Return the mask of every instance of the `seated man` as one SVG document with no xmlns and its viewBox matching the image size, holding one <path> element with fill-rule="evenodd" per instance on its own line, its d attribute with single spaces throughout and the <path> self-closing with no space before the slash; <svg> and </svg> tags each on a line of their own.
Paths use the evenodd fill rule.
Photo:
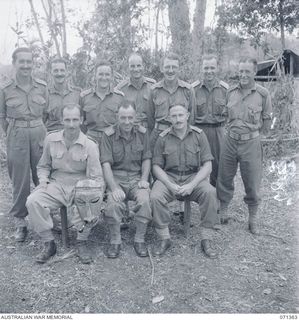
<svg viewBox="0 0 299 320">
<path fill-rule="evenodd" d="M 63 206 L 70 207 L 74 201 L 77 206 L 73 219 L 74 223 L 84 220 L 81 224 L 79 223 L 81 231 L 78 235 L 77 240 L 78 256 L 83 263 L 90 263 L 92 259 L 87 246 L 87 238 L 91 229 L 84 226 L 94 222 L 97 218 L 96 216 L 100 211 L 100 206 L 104 188 L 104 184 L 101 167 L 99 159 L 99 153 L 97 144 L 91 140 L 80 131 L 80 126 L 83 120 L 80 106 L 76 104 L 67 104 L 62 109 L 62 121 L 64 129 L 60 131 L 55 131 L 48 134 L 45 140 L 43 153 L 37 167 L 38 176 L 40 183 L 38 186 L 28 198 L 26 204 L 29 214 L 29 223 L 40 236 L 44 243 L 44 247 L 41 253 L 37 258 L 37 263 L 44 263 L 52 256 L 56 253 L 56 246 L 52 232 L 53 223 L 50 212 Z"/>
<path fill-rule="evenodd" d="M 209 258 L 216 258 L 217 254 L 212 247 L 210 238 L 214 225 L 220 222 L 217 214 L 218 204 L 215 188 L 211 186 L 208 179 L 211 172 L 211 160 L 213 159 L 207 139 L 204 133 L 201 129 L 189 125 L 188 122 L 189 113 L 184 106 L 178 105 L 170 106 L 169 112 L 169 116 L 172 126 L 160 133 L 154 149 L 153 164 L 153 173 L 157 179 L 155 182 L 150 196 L 152 204 L 154 226 L 159 237 L 161 239 L 153 251 L 154 255 L 162 256 L 171 245 L 170 236 L 168 226 L 171 219 L 167 204 L 175 199 L 183 200 L 186 197 L 199 204 L 201 216 L 201 222 L 200 231 L 202 240 L 201 245 L 204 252 Z"/>
<path fill-rule="evenodd" d="M 105 213 L 105 219 L 109 227 L 110 233 L 110 244 L 107 251 L 107 258 L 115 258 L 119 256 L 121 243 L 120 227 L 123 215 L 126 208 L 124 200 L 132 200 L 136 201 L 136 207 L 134 207 L 136 231 L 134 242 L 134 248 L 138 256 L 145 257 L 148 255 L 144 240 L 148 222 L 151 221 L 151 212 L 149 196 L 149 185 L 148 181 L 151 163 L 151 155 L 148 136 L 145 128 L 139 125 L 134 125 L 136 118 L 136 111 L 134 103 L 125 102 L 119 107 L 118 114 L 118 119 L 116 124 L 106 130 L 103 136 L 101 146 L 101 161 L 103 168 L 104 175 L 108 188 L 108 194 L 107 207 Z"/>
</svg>

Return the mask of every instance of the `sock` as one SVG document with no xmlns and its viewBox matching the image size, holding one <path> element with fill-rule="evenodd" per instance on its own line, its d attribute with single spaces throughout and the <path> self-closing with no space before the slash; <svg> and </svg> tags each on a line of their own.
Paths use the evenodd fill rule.
<svg viewBox="0 0 299 320">
<path fill-rule="evenodd" d="M 147 230 L 147 224 L 145 223 L 139 222 L 141 221 L 136 221 L 135 223 L 136 227 L 136 231 L 135 235 L 134 242 L 144 242 L 144 238 Z"/>
<path fill-rule="evenodd" d="M 163 240 L 170 239 L 170 236 L 169 229 L 170 228 L 166 227 L 162 229 L 160 228 L 155 228 L 156 231 L 160 239 Z"/>
<path fill-rule="evenodd" d="M 121 244 L 122 240 L 121 242 L 120 225 L 121 224 L 109 224 L 110 238 L 110 243 L 113 244 Z"/>
</svg>

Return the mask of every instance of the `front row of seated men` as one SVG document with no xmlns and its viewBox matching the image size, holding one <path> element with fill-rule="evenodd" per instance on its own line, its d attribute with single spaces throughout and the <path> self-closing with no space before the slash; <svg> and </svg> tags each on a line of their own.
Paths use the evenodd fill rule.
<svg viewBox="0 0 299 320">
<path fill-rule="evenodd" d="M 63 206 L 70 207 L 75 203 L 74 210 L 69 215 L 70 223 L 78 229 L 77 244 L 77 254 L 82 263 L 89 263 L 93 260 L 87 243 L 90 230 L 98 220 L 103 195 L 106 186 L 108 197 L 104 218 L 110 233 L 110 243 L 107 250 L 107 257 L 114 258 L 119 256 L 121 245 L 120 225 L 126 208 L 125 201 L 130 200 L 136 201 L 134 206 L 136 231 L 134 241 L 134 248 L 138 256 L 145 257 L 149 254 L 145 243 L 145 236 L 149 222 L 153 220 L 159 240 L 153 250 L 154 255 L 161 256 L 172 246 L 168 227 L 171 217 L 167 205 L 170 201 L 187 197 L 199 204 L 201 219 L 199 230 L 201 238 L 201 246 L 205 254 L 211 258 L 216 258 L 217 254 L 213 248 L 212 241 L 214 226 L 219 223 L 218 202 L 215 189 L 209 182 L 212 156 L 206 136 L 201 130 L 188 124 L 189 113 L 182 105 L 174 105 L 170 107 L 169 116 L 172 126 L 160 134 L 152 156 L 147 130 L 143 127 L 135 125 L 136 111 L 133 103 L 124 102 L 119 108 L 117 124 L 107 129 L 103 137 L 99 152 L 98 145 L 81 132 L 82 117 L 80 106 L 75 104 L 64 105 L 62 112 L 63 130 L 49 133 L 45 139 L 43 154 L 37 167 L 38 175 L 40 183 L 28 198 L 26 204 L 29 214 L 29 223 L 39 235 L 44 243 L 43 249 L 37 258 L 37 262 L 44 263 L 57 252 L 52 232 L 53 224 L 50 212 Z M 155 181 L 150 191 L 149 179 L 151 166 Z"/>
</svg>

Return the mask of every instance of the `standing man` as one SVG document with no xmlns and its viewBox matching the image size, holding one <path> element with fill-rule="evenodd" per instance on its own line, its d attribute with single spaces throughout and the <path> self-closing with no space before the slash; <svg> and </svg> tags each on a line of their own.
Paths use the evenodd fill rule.
<svg viewBox="0 0 299 320">
<path fill-rule="evenodd" d="M 160 133 L 171 125 L 171 122 L 168 117 L 169 110 L 170 106 L 177 105 L 183 105 L 190 114 L 189 123 L 193 124 L 193 115 L 195 103 L 195 98 L 194 91 L 191 85 L 183 81 L 178 78 L 180 65 L 178 55 L 169 52 L 164 58 L 162 62 L 161 70 L 164 76 L 164 79 L 154 85 L 150 93 L 148 115 L 148 127 L 151 132 L 151 149 L 153 150 L 156 141 Z"/>
<path fill-rule="evenodd" d="M 42 252 L 38 256 L 36 261 L 39 263 L 44 263 L 52 256 L 56 254 L 56 246 L 52 232 L 53 224 L 50 211 L 56 210 L 63 206 L 69 207 L 75 202 L 78 210 L 72 220 L 73 223 L 80 226 L 81 231 L 78 235 L 77 240 L 78 255 L 82 263 L 90 263 L 92 258 L 87 245 L 88 236 L 91 229 L 89 226 L 95 222 L 100 211 L 100 207 L 104 189 L 104 182 L 99 157 L 98 147 L 95 142 L 91 140 L 81 132 L 80 127 L 83 121 L 81 114 L 81 107 L 77 104 L 68 104 L 61 108 L 62 115 L 61 116 L 64 129 L 60 131 L 56 131 L 48 134 L 45 140 L 44 149 L 42 156 L 38 164 L 37 169 L 40 184 L 28 198 L 26 205 L 29 213 L 29 220 L 34 229 L 39 235 L 44 244 Z"/>
<path fill-rule="evenodd" d="M 271 125 L 271 115 L 272 111 L 271 98 L 267 89 L 255 83 L 254 78 L 257 71 L 257 60 L 246 57 L 240 60 L 239 65 L 239 83 L 228 90 L 227 101 L 225 113 L 228 120 L 228 129 L 223 148 L 220 156 L 219 171 L 217 182 L 217 194 L 221 204 L 222 223 L 226 223 L 228 220 L 227 210 L 234 193 L 234 185 L 233 181 L 237 171 L 238 163 L 240 164 L 240 170 L 246 193 L 244 200 L 248 206 L 249 214 L 249 230 L 253 233 L 257 233 L 257 216 L 258 206 L 260 202 L 260 187 L 262 172 L 262 150 L 260 132 L 267 135 Z"/>
<path fill-rule="evenodd" d="M 10 212 L 14 217 L 17 230 L 15 237 L 16 241 L 21 242 L 25 241 L 27 234 L 27 228 L 25 218 L 28 213 L 25 206 L 26 200 L 30 193 L 30 174 L 35 185 L 39 184 L 36 167 L 42 153 L 43 140 L 46 134 L 46 129 L 43 123 L 43 119 L 47 106 L 47 90 L 46 83 L 40 79 L 35 79 L 31 76 L 33 65 L 33 56 L 32 51 L 28 48 L 18 48 L 13 53 L 12 58 L 12 62 L 15 69 L 15 78 L 11 80 L 0 89 L 0 115 L 1 125 L 7 137 L 7 152 L 8 170 L 9 176 L 12 182 L 13 196 L 12 205 Z"/>
<path fill-rule="evenodd" d="M 136 122 L 147 128 L 148 127 L 147 116 L 148 108 L 148 104 L 150 89 L 156 81 L 150 78 L 144 77 L 144 67 L 142 58 L 138 53 L 134 53 L 130 55 L 128 62 L 129 62 L 129 69 L 130 77 L 119 83 L 117 89 L 123 92 L 127 100 L 134 103 L 136 107 Z"/>
<path fill-rule="evenodd" d="M 219 219 L 217 214 L 218 206 L 215 187 L 211 186 L 208 180 L 211 170 L 211 161 L 213 158 L 205 133 L 200 129 L 188 124 L 189 113 L 184 106 L 178 105 L 170 107 L 169 116 L 172 126 L 161 133 L 159 136 L 155 146 L 153 160 L 153 173 L 157 179 L 155 182 L 150 196 L 152 205 L 154 226 L 160 240 L 154 249 L 153 253 L 158 256 L 162 256 L 171 246 L 170 236 L 168 227 L 171 217 L 167 204 L 175 199 L 183 200 L 186 197 L 198 203 L 201 215 L 201 225 L 199 230 L 201 238 L 201 246 L 204 252 L 209 258 L 217 258 L 217 253 L 212 247 L 213 226 L 217 224 Z"/>
<path fill-rule="evenodd" d="M 213 55 L 207 55 L 203 57 L 202 73 L 203 71 L 203 82 L 195 81 L 192 85 L 194 89 L 196 98 L 196 105 L 194 113 L 195 115 L 195 126 L 201 128 L 205 133 L 209 142 L 212 154 L 214 158 L 212 162 L 212 170 L 210 178 L 210 182 L 215 188 L 216 186 L 221 146 L 223 146 L 224 141 L 225 129 L 224 131 L 225 118 L 223 115 L 226 99 L 227 90 L 229 86 L 224 82 L 219 80 L 217 77 L 218 68 L 217 57 Z"/>
<path fill-rule="evenodd" d="M 149 196 L 149 184 L 148 180 L 151 166 L 151 155 L 149 143 L 149 138 L 146 129 L 139 125 L 134 125 L 136 118 L 136 110 L 134 104 L 130 103 L 125 103 L 119 107 L 118 114 L 118 123 L 106 130 L 102 140 L 101 151 L 101 161 L 103 168 L 104 175 L 108 188 L 108 198 L 107 207 L 105 213 L 105 218 L 110 230 L 110 244 L 107 251 L 107 258 L 117 258 L 120 252 L 121 240 L 120 227 L 123 215 L 126 209 L 125 200 L 132 200 L 136 201 L 135 211 L 135 219 L 136 231 L 134 241 L 134 248 L 138 256 L 145 258 L 148 254 L 144 239 L 149 221 L 151 221 L 151 212 Z"/>
<path fill-rule="evenodd" d="M 48 132 L 55 130 L 62 130 L 63 126 L 61 116 L 61 110 L 64 105 L 70 103 L 79 104 L 80 92 L 81 92 L 80 88 L 70 85 L 67 80 L 67 64 L 65 60 L 60 58 L 58 58 L 51 61 L 50 65 L 50 69 L 52 78 L 52 84 L 48 87 L 49 95 L 49 104 L 45 121 Z"/>
<path fill-rule="evenodd" d="M 95 79 L 96 83 L 95 87 L 84 91 L 81 94 L 81 101 L 80 103 L 84 112 L 84 123 L 87 128 L 87 134 L 96 140 L 100 146 L 102 136 L 105 129 L 116 123 L 117 117 L 117 112 L 118 108 L 122 103 L 124 99 L 124 94 L 120 91 L 116 89 L 113 89 L 113 70 L 111 64 L 107 61 L 101 61 L 95 65 Z"/>
</svg>

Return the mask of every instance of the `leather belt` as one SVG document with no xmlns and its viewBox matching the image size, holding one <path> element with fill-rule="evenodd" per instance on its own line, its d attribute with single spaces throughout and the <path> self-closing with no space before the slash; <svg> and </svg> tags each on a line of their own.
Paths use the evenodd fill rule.
<svg viewBox="0 0 299 320">
<path fill-rule="evenodd" d="M 220 127 L 224 126 L 224 122 L 219 122 L 217 123 L 196 123 L 196 125 L 200 127 L 200 126 L 205 127 Z"/>
<path fill-rule="evenodd" d="M 173 169 L 169 169 L 165 172 L 168 172 L 179 175 L 188 175 L 193 174 L 198 172 L 194 170 L 192 170 L 181 171 Z"/>
<path fill-rule="evenodd" d="M 154 128 L 160 130 L 164 130 L 168 129 L 171 125 L 169 124 L 167 124 L 156 122 Z"/>
<path fill-rule="evenodd" d="M 30 127 L 37 127 L 41 125 L 43 125 L 43 123 L 42 119 L 26 120 L 11 119 L 13 120 L 14 126 L 19 127 L 25 128 Z"/>
<path fill-rule="evenodd" d="M 115 169 L 112 169 L 113 174 L 117 176 L 123 176 L 125 177 L 135 175 L 141 175 L 141 172 L 139 171 L 129 171 L 117 169 L 113 170 Z"/>
<path fill-rule="evenodd" d="M 248 140 L 255 138 L 259 136 L 259 131 L 256 131 L 244 134 L 239 134 L 229 131 L 228 133 L 229 137 L 230 137 L 235 140 L 245 141 Z"/>
</svg>

